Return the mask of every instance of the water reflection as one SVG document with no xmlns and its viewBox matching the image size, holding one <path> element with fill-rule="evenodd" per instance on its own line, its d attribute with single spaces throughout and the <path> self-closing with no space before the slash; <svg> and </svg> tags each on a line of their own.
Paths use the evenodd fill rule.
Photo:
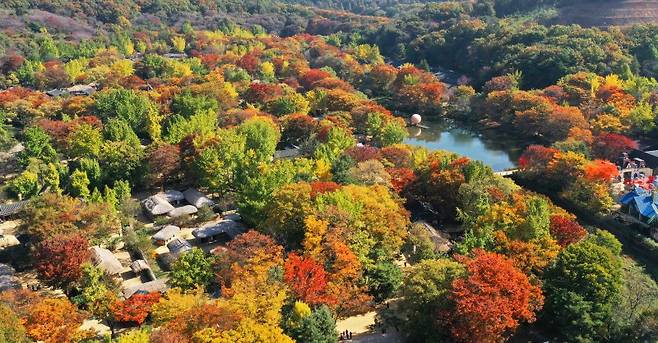
<svg viewBox="0 0 658 343">
<path fill-rule="evenodd" d="M 499 171 L 516 167 L 516 162 L 524 146 L 524 144 L 499 137 L 486 137 L 475 133 L 463 128 L 454 127 L 442 122 L 422 122 L 429 128 L 409 127 L 409 137 L 405 141 L 407 144 L 419 146 L 423 146 L 431 150 L 448 150 L 473 159 L 482 161 L 491 166 L 494 170 Z"/>
</svg>

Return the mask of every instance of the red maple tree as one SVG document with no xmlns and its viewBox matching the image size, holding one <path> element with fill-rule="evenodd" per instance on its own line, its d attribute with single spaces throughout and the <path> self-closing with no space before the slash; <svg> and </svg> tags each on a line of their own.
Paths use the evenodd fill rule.
<svg viewBox="0 0 658 343">
<path fill-rule="evenodd" d="M 457 258 L 465 265 L 467 272 L 465 277 L 453 281 L 451 294 L 451 298 L 455 305 L 454 309 L 449 313 L 452 336 L 458 341 L 465 342 L 499 342 L 503 340 L 505 334 L 513 331 L 522 321 L 531 322 L 535 320 L 535 311 L 543 305 L 543 298 L 540 288 L 530 283 L 528 277 L 515 267 L 511 261 L 502 255 L 481 250 L 475 250 L 473 258 L 463 257 Z"/>
<path fill-rule="evenodd" d="M 87 239 L 78 233 L 71 235 L 57 235 L 50 239 L 43 241 L 38 247 L 34 255 L 36 263 L 36 269 L 40 276 L 50 284 L 66 288 L 72 283 L 78 280 L 81 275 L 81 265 L 89 259 L 89 245 Z"/>
<path fill-rule="evenodd" d="M 153 305 L 159 301 L 161 294 L 156 292 L 151 293 L 141 294 L 134 294 L 133 296 L 126 300 L 116 302 L 112 307 L 112 311 L 116 320 L 123 323 L 133 323 L 140 325 L 144 322 L 150 313 Z"/>
<path fill-rule="evenodd" d="M 391 177 L 391 185 L 394 191 L 398 193 L 402 192 L 406 187 L 414 181 L 416 177 L 412 169 L 408 168 L 388 168 L 387 171 Z"/>
<path fill-rule="evenodd" d="M 557 241 L 560 246 L 565 247 L 569 244 L 577 242 L 583 238 L 587 233 L 583 227 L 575 221 L 567 217 L 558 215 L 553 215 L 550 219 L 550 233 Z"/>
<path fill-rule="evenodd" d="M 637 142 L 623 135 L 611 133 L 602 133 L 595 137 L 595 138 L 591 148 L 592 152 L 595 157 L 610 160 L 614 160 L 620 157 L 623 152 L 627 152 L 633 149 L 637 149 L 638 145 Z"/>
<path fill-rule="evenodd" d="M 316 181 L 311 183 L 310 182 L 311 190 L 311 197 L 315 197 L 322 194 L 326 193 L 330 193 L 335 191 L 339 189 L 340 185 L 334 182 Z"/>
<path fill-rule="evenodd" d="M 295 253 L 291 253 L 286 261 L 284 265 L 284 280 L 289 285 L 296 297 L 310 305 L 332 302 L 326 293 L 327 283 L 327 276 L 323 266 L 310 257 L 301 257 Z"/>
<path fill-rule="evenodd" d="M 545 147 L 540 145 L 530 145 L 522 154 L 519 159 L 519 165 L 521 169 L 527 170 L 531 170 L 544 169 L 547 165 L 559 151 L 557 149 Z"/>
<path fill-rule="evenodd" d="M 390 147 L 385 147 L 380 150 L 382 160 L 384 160 L 398 168 L 407 168 L 411 167 L 412 157 L 411 151 L 403 147 L 397 146 L 388 146 Z"/>
<path fill-rule="evenodd" d="M 313 88 L 315 83 L 326 78 L 333 77 L 330 73 L 326 71 L 318 69 L 310 69 L 299 78 L 299 82 L 305 89 L 310 90 Z"/>
<path fill-rule="evenodd" d="M 377 160 L 381 158 L 380 152 L 377 147 L 367 146 L 356 146 L 350 148 L 345 151 L 345 154 L 349 156 L 357 162 L 361 162 L 369 160 L 377 159 Z"/>
</svg>

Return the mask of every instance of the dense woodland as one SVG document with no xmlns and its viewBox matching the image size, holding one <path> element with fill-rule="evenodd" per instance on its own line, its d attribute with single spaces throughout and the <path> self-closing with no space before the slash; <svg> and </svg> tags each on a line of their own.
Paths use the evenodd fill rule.
<svg viewBox="0 0 658 343">
<path fill-rule="evenodd" d="M 19 142 L 24 147 L 4 165 L 2 190 L 12 199 L 29 199 L 19 232 L 29 239 L 16 262 L 19 269 L 35 270 L 41 282 L 64 293 L 61 298 L 29 290 L 0 291 L 0 342 L 336 342 L 336 320 L 383 308 L 389 299 L 400 299 L 377 319 L 397 329 L 410 342 L 504 342 L 522 329 L 541 339 L 580 342 L 649 342 L 658 339 L 658 286 L 642 267 L 622 253 L 622 245 L 610 232 L 580 225 L 576 217 L 542 196 L 497 175 L 485 164 L 445 151 L 434 151 L 406 145 L 406 117 L 412 112 L 522 136 L 530 145 L 519 161 L 520 177 L 593 214 L 609 212 L 614 202 L 609 185 L 618 172 L 612 161 L 638 145 L 634 139 L 656 139 L 658 26 L 601 29 L 544 25 L 532 15 L 538 7 L 562 5 L 567 1 L 480 1 L 458 2 L 402 1 L 188 1 L 182 0 L 84 1 L 11 0 L 2 2 L 0 30 L 0 151 L 7 152 Z M 210 255 L 196 248 L 182 256 L 167 275 L 171 289 L 123 298 L 115 281 L 90 262 L 89 246 L 144 248 L 150 245 L 144 222 L 139 220 L 138 194 L 183 186 L 195 187 L 213 196 L 222 208 L 236 208 L 249 230 Z M 440 226 L 464 228 L 449 251 L 439 251 L 422 223 L 412 223 L 413 213 L 423 206 Z M 112 337 L 100 338 L 77 327 L 91 317 L 118 329 Z M 455 86 L 446 84 L 430 71 L 434 65 L 450 68 L 464 75 Z M 46 95 L 76 85 L 94 85 L 92 95 Z M 276 150 L 298 147 L 301 157 L 274 160 Z M 194 225 L 213 213 L 177 219 L 175 225 Z"/>
</svg>

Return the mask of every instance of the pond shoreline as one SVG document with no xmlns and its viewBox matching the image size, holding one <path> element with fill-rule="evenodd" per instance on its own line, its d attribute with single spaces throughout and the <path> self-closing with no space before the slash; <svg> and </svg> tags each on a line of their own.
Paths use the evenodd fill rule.
<svg viewBox="0 0 658 343">
<path fill-rule="evenodd" d="M 408 127 L 409 137 L 403 142 L 407 144 L 425 147 L 432 151 L 439 150 L 444 150 L 457 153 L 475 160 L 479 160 L 490 166 L 496 171 L 501 171 L 517 167 L 518 158 L 527 146 L 535 143 L 505 133 L 498 129 L 484 127 L 446 118 L 431 118 L 420 123 L 427 128 L 413 126 Z"/>
</svg>

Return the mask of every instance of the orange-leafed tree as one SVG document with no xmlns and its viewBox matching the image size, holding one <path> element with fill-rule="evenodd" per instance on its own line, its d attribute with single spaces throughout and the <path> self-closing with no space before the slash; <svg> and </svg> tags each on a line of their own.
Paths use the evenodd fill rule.
<svg viewBox="0 0 658 343">
<path fill-rule="evenodd" d="M 41 278 L 45 280 L 49 284 L 67 289 L 70 284 L 78 280 L 81 275 L 81 265 L 89 259 L 89 245 L 87 239 L 78 233 L 73 235 L 58 235 L 50 239 L 40 243 L 34 255 L 37 271 Z"/>
<path fill-rule="evenodd" d="M 149 343 L 191 343 L 190 339 L 179 332 L 172 330 L 168 328 L 164 327 L 165 328 L 160 328 L 152 332 L 149 338 Z"/>
<path fill-rule="evenodd" d="M 584 171 L 584 175 L 587 180 L 595 182 L 609 182 L 615 177 L 619 175 L 619 172 L 616 166 L 612 163 L 607 161 L 601 160 L 595 160 L 590 163 L 585 165 Z"/>
<path fill-rule="evenodd" d="M 334 182 L 328 181 L 317 181 L 310 183 L 311 188 L 311 192 L 310 194 L 312 198 L 322 194 L 334 192 L 340 188 L 340 185 Z"/>
<path fill-rule="evenodd" d="M 150 313 L 153 305 L 159 301 L 160 297 L 160 293 L 156 292 L 143 294 L 136 294 L 124 301 L 119 301 L 112 306 L 114 317 L 118 322 L 127 323 L 132 323 L 140 325 L 144 322 Z"/>
<path fill-rule="evenodd" d="M 271 267 L 279 264 L 283 257 L 283 247 L 275 242 L 274 239 L 255 230 L 252 230 L 237 237 L 227 244 L 226 250 L 218 253 L 215 265 L 215 270 L 218 282 L 222 288 L 228 290 L 231 286 L 235 272 L 235 267 L 241 267 L 250 263 L 255 257 L 263 258 L 262 263 Z"/>
<path fill-rule="evenodd" d="M 504 232 L 499 231 L 494 234 L 496 245 L 496 251 L 503 254 L 512 261 L 515 267 L 527 274 L 541 274 L 546 268 L 557 256 L 560 250 L 560 246 L 549 236 L 544 236 L 528 241 L 510 239 Z"/>
<path fill-rule="evenodd" d="M 531 284 L 527 276 L 514 266 L 512 262 L 502 255 L 475 249 L 473 257 L 458 257 L 459 261 L 465 265 L 467 272 L 465 277 L 453 281 L 453 288 L 451 292 L 451 298 L 455 305 L 455 309 L 448 314 L 450 319 L 451 333 L 456 340 L 463 342 L 502 342 L 506 334 L 513 332 L 521 322 L 532 322 L 535 318 L 535 313 L 543 304 L 543 297 L 539 287 Z"/>
<path fill-rule="evenodd" d="M 310 90 L 314 88 L 314 84 L 324 79 L 332 77 L 330 73 L 326 71 L 318 69 L 310 69 L 299 78 L 300 83 L 306 90 Z"/>
<path fill-rule="evenodd" d="M 102 203 L 84 203 L 80 199 L 54 193 L 46 193 L 32 200 L 31 205 L 27 207 L 24 213 L 26 231 L 38 241 L 46 240 L 61 234 L 81 234 L 89 238 L 103 238 L 121 226 L 115 212 L 110 209 L 108 204 Z"/>
<path fill-rule="evenodd" d="M 557 149 L 545 147 L 540 145 L 530 145 L 522 154 L 519 159 L 519 167 L 525 171 L 540 171 L 545 169 L 550 161 L 554 158 L 555 155 L 559 153 Z"/>
<path fill-rule="evenodd" d="M 395 192 L 400 193 L 410 184 L 415 180 L 415 175 L 413 171 L 409 168 L 389 168 L 385 170 L 390 174 L 391 178 L 391 187 Z"/>
<path fill-rule="evenodd" d="M 30 308 L 24 322 L 28 335 L 35 340 L 47 343 L 65 343 L 72 342 L 77 335 L 77 330 L 85 317 L 77 309 L 67 298 L 49 298 L 43 300 Z"/>
<path fill-rule="evenodd" d="M 368 294 L 365 286 L 360 285 L 360 280 L 362 276 L 362 266 L 354 252 L 350 248 L 340 237 L 337 229 L 326 235 L 326 241 L 324 245 L 324 253 L 328 271 L 329 283 L 327 289 L 332 298 L 341 300 L 333 304 L 337 313 L 342 316 L 348 316 L 367 312 L 371 305 L 372 297 Z"/>
<path fill-rule="evenodd" d="M 573 243 L 580 241 L 587 233 L 585 229 L 577 222 L 565 216 L 553 215 L 550 219 L 550 232 L 552 237 L 555 238 L 560 246 L 565 247 Z"/>
<path fill-rule="evenodd" d="M 327 282 L 327 276 L 324 267 L 319 263 L 310 257 L 304 257 L 300 256 L 295 253 L 291 253 L 286 261 L 284 265 L 284 280 L 298 299 L 308 304 L 313 305 L 324 303 L 330 303 L 334 301 L 326 294 Z"/>
<path fill-rule="evenodd" d="M 166 330 L 184 337 L 191 340 L 193 335 L 197 332 L 207 328 L 213 328 L 222 331 L 234 329 L 239 324 L 241 317 L 240 313 L 226 306 L 220 306 L 211 303 L 207 303 L 200 306 L 196 306 L 180 314 L 174 319 L 168 322 L 165 326 Z"/>
</svg>

